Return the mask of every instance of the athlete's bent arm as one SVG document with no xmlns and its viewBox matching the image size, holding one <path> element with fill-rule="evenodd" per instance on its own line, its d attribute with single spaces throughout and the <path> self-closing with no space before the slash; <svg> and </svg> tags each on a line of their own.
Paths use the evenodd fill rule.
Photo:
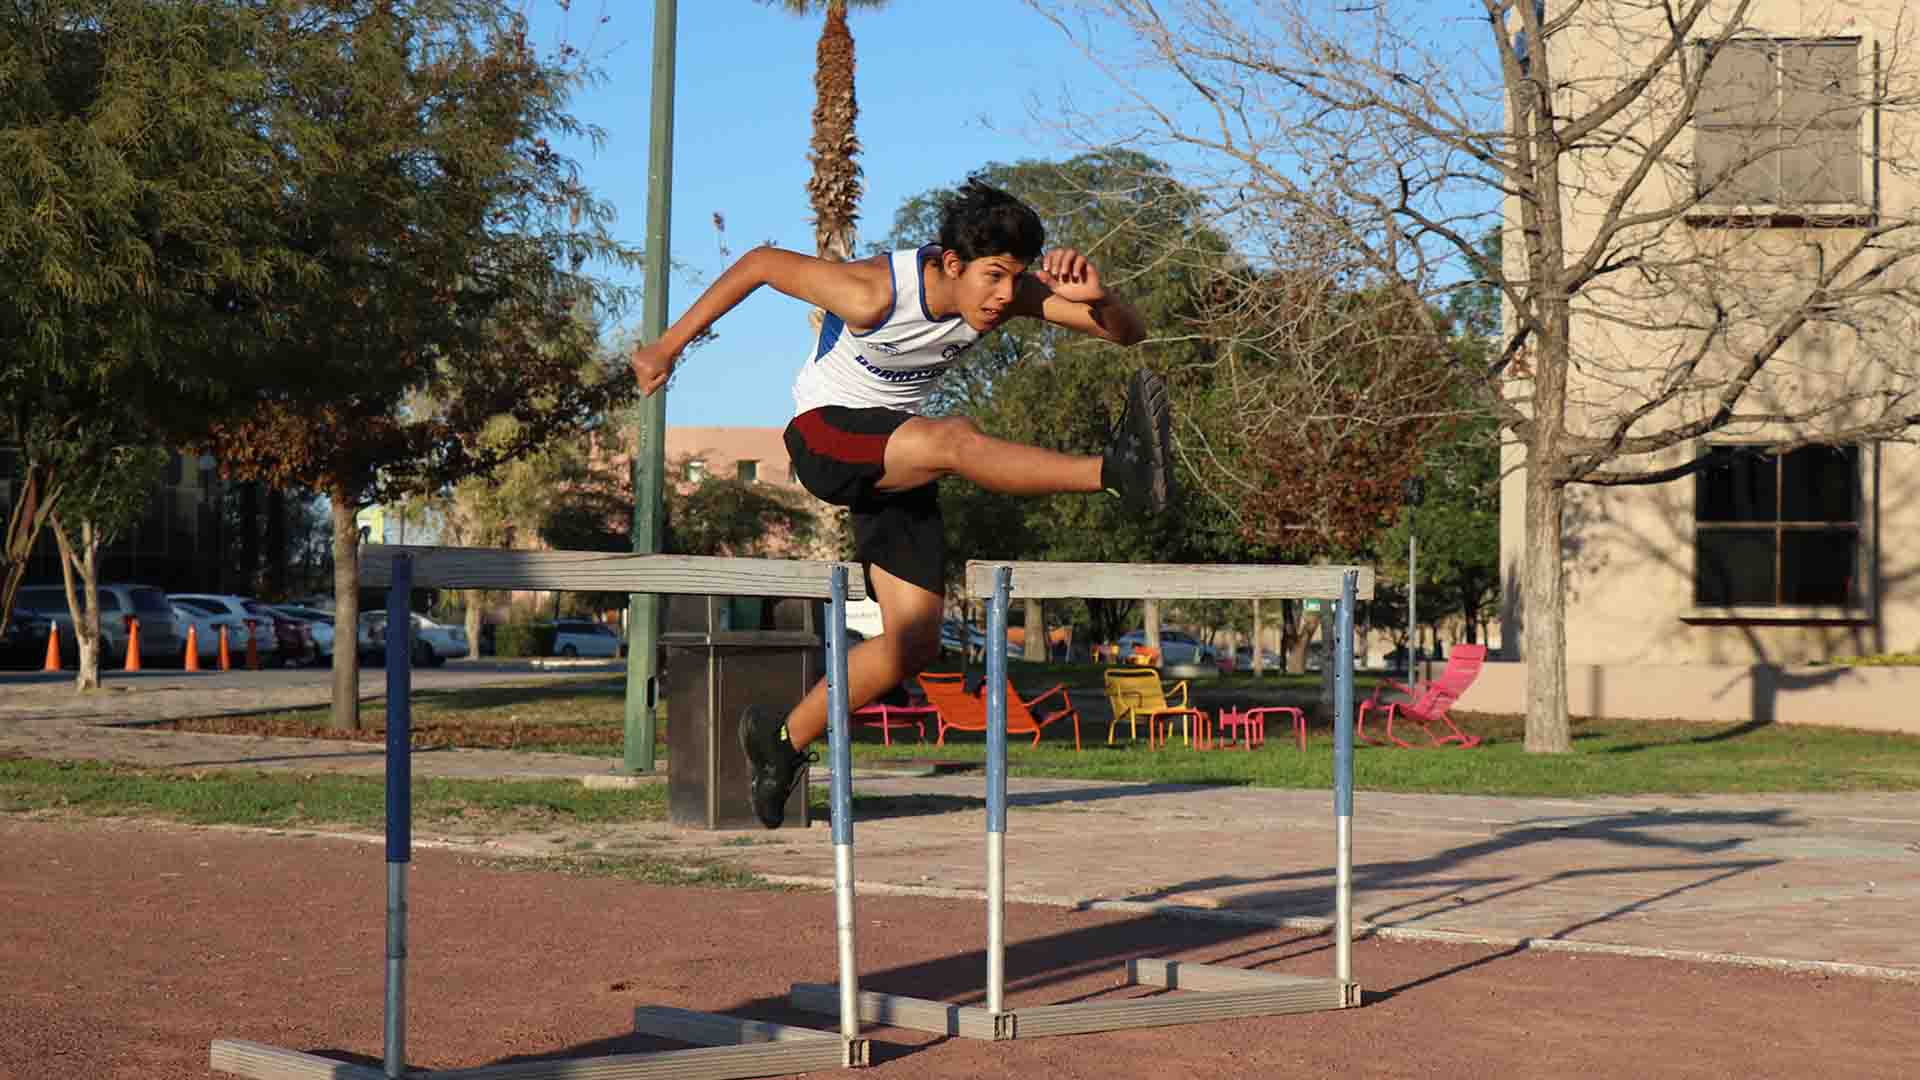
<svg viewBox="0 0 1920 1080">
<path fill-rule="evenodd" d="M 681 350 L 763 284 L 830 312 L 852 327 L 862 329 L 879 325 L 888 315 L 893 299 L 891 274 L 885 256 L 844 264 L 778 248 L 760 247 L 744 255 L 728 268 L 658 340 L 635 348 L 630 363 L 642 393 L 649 396 L 667 383 Z"/>
<path fill-rule="evenodd" d="M 1013 305 L 1013 314 L 1040 318 L 1050 323 L 1122 345 L 1136 345 L 1146 337 L 1146 323 L 1137 310 L 1119 294 L 1106 288 L 1094 263 L 1072 248 L 1047 250 L 1035 266 L 1023 275 Z"/>
</svg>

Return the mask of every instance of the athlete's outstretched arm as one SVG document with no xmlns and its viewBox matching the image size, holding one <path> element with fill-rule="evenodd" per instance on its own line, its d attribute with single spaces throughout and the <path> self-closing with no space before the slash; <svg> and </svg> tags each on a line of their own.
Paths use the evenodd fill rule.
<svg viewBox="0 0 1920 1080">
<path fill-rule="evenodd" d="M 743 255 L 712 284 L 692 306 L 655 341 L 636 347 L 630 361 L 642 394 L 649 396 L 667 383 L 680 351 L 763 284 L 833 313 L 853 328 L 875 327 L 886 318 L 893 300 L 891 274 L 885 255 L 850 263 L 838 263 L 774 247 L 760 247 Z"/>
<path fill-rule="evenodd" d="M 1014 314 L 1035 317 L 1079 332 L 1124 345 L 1135 345 L 1146 337 L 1146 323 L 1138 311 L 1119 294 L 1106 288 L 1094 263 L 1072 248 L 1048 250 L 1023 276 L 1014 303 Z"/>
</svg>

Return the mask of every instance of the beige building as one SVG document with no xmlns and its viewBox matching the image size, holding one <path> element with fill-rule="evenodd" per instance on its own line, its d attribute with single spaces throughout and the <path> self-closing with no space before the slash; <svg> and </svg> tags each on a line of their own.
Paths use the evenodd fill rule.
<svg viewBox="0 0 1920 1080">
<path fill-rule="evenodd" d="M 1920 449 L 1876 436 L 1806 445 L 1777 456 L 1737 452 L 1758 439 L 1817 438 L 1867 421 L 1912 387 L 1920 324 L 1911 311 L 1911 273 L 1899 266 L 1826 306 L 1809 300 L 1822 285 L 1838 294 L 1847 270 L 1915 245 L 1919 127 L 1909 105 L 1920 78 L 1909 54 L 1920 5 L 1760 0 L 1746 25 L 1705 70 L 1692 108 L 1649 178 L 1617 212 L 1608 203 L 1683 106 L 1684 76 L 1649 93 L 1620 127 L 1636 140 L 1562 161 L 1569 259 L 1577 258 L 1619 214 L 1684 212 L 1611 247 L 1636 254 L 1637 265 L 1573 308 L 1569 423 L 1576 434 L 1607 435 L 1644 402 L 1657 404 L 1629 433 L 1663 429 L 1709 414 L 1746 359 L 1782 340 L 1736 412 L 1777 418 L 1721 427 L 1620 465 L 1663 470 L 1711 454 L 1709 468 L 1662 484 L 1570 487 L 1563 547 L 1570 712 L 1591 715 L 1806 722 L 1920 731 L 1919 680 L 1906 671 L 1831 666 L 1834 658 L 1920 649 Z M 1653 10 L 1610 2 L 1572 10 L 1573 24 L 1548 40 L 1562 120 L 1588 110 L 1664 40 Z M 1510 446 L 1502 495 L 1503 624 L 1512 660 L 1522 641 L 1526 477 L 1522 450 Z M 1524 664 L 1492 664 L 1462 707 L 1523 712 Z M 1667 398 L 1658 389 L 1680 371 L 1699 388 Z M 1719 27 L 1702 25 L 1690 38 L 1693 59 Z M 1877 247 L 1862 247 L 1871 230 L 1887 230 Z M 1510 237 L 1508 274 L 1521 273 Z"/>
<path fill-rule="evenodd" d="M 783 439 L 783 427 L 668 427 L 666 438 L 665 456 L 670 467 L 678 466 L 682 471 L 674 480 L 697 482 L 707 476 L 729 477 L 799 489 Z"/>
</svg>

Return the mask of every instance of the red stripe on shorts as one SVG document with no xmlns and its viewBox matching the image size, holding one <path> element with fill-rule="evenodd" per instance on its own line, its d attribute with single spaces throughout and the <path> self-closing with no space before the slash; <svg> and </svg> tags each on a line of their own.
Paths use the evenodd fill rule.
<svg viewBox="0 0 1920 1080">
<path fill-rule="evenodd" d="M 795 418 L 793 423 L 810 450 L 817 454 L 845 463 L 883 465 L 885 448 L 889 435 L 852 433 L 834 427 L 826 421 L 819 410 L 811 410 Z"/>
</svg>

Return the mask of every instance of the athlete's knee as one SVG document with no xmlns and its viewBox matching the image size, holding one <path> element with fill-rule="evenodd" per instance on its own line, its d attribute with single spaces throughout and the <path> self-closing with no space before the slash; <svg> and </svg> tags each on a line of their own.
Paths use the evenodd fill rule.
<svg viewBox="0 0 1920 1080">
<path fill-rule="evenodd" d="M 962 464 L 980 453 L 982 441 L 987 437 L 972 419 L 965 417 L 949 417 L 930 421 L 928 436 L 931 463 L 943 472 L 958 472 Z"/>
<path fill-rule="evenodd" d="M 939 657 L 939 621 L 937 613 L 932 619 L 918 618 L 904 622 L 898 629 L 890 627 L 886 636 L 892 641 L 894 654 L 904 676 L 916 674 L 931 665 Z"/>
</svg>

